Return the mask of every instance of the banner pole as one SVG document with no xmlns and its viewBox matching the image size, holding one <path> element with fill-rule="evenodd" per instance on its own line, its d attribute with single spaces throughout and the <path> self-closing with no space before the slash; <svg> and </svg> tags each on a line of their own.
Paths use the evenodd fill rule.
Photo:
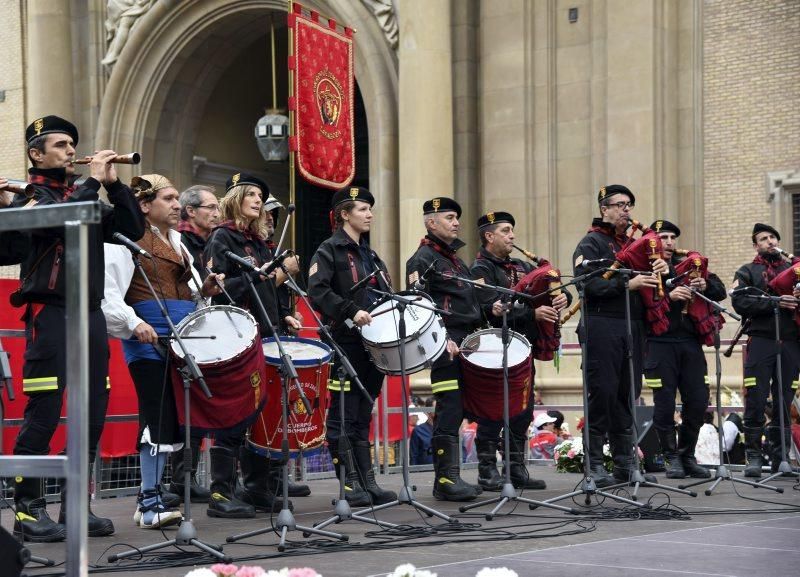
<svg viewBox="0 0 800 577">
<path fill-rule="evenodd" d="M 295 159 L 295 153 L 290 145 L 289 160 L 289 204 L 295 204 L 296 200 Z M 289 135 L 290 143 L 295 135 L 295 123 L 296 119 L 293 107 L 289 107 Z M 289 101 L 294 97 L 294 70 L 289 66 L 288 73 Z M 290 59 L 294 54 L 294 29 L 289 29 L 287 34 L 288 40 L 288 52 Z M 291 221 L 290 233 L 291 243 L 291 247 L 296 248 L 296 218 Z M 293 0 L 288 0 L 288 14 L 290 18 L 293 13 Z"/>
</svg>

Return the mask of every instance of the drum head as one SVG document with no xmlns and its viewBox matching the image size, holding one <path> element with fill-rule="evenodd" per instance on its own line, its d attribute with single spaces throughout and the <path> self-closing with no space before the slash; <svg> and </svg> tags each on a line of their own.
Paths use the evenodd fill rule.
<svg viewBox="0 0 800 577">
<path fill-rule="evenodd" d="M 285 352 L 291 356 L 293 363 L 297 366 L 318 366 L 330 361 L 332 354 L 332 349 L 327 345 L 319 340 L 297 337 L 290 337 L 279 337 Z M 266 338 L 262 340 L 262 346 L 267 364 L 274 365 L 281 365 L 279 350 L 274 338 Z"/>
<path fill-rule="evenodd" d="M 387 300 L 372 308 L 369 312 L 373 318 L 371 324 L 361 327 L 362 338 L 370 342 L 378 344 L 394 343 L 399 341 L 399 322 L 400 314 L 396 306 L 396 301 Z M 404 316 L 406 327 L 406 336 L 409 337 L 423 331 L 431 322 L 436 314 L 430 310 L 411 304 L 406 307 Z M 435 306 L 428 296 L 420 293 L 400 293 L 401 296 L 417 299 L 423 305 L 431 307 Z"/>
<path fill-rule="evenodd" d="M 246 310 L 226 305 L 218 305 L 197 310 L 182 320 L 176 328 L 180 337 L 193 337 L 214 336 L 214 339 L 188 338 L 183 341 L 188 351 L 198 364 L 213 364 L 230 360 L 247 350 L 257 336 L 257 325 L 255 320 Z M 178 343 L 174 340 L 171 345 L 172 353 L 182 359 L 184 355 Z"/>
<path fill-rule="evenodd" d="M 480 367 L 495 369 L 502 368 L 502 329 L 492 329 L 482 330 L 467 336 L 460 345 L 462 357 L 470 363 Z M 523 362 L 530 356 L 531 347 L 525 336 L 509 330 L 510 338 L 507 366 L 513 367 Z"/>
</svg>

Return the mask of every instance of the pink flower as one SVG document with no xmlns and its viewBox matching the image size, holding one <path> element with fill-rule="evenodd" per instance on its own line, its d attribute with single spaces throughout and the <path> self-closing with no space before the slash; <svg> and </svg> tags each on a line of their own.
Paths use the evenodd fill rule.
<svg viewBox="0 0 800 577">
<path fill-rule="evenodd" d="M 211 571 L 216 573 L 223 577 L 228 577 L 236 575 L 238 568 L 236 565 L 230 564 L 216 564 L 211 566 Z"/>
<path fill-rule="evenodd" d="M 265 574 L 263 568 L 255 566 L 241 566 L 235 574 L 235 577 L 259 577 Z"/>
<path fill-rule="evenodd" d="M 293 568 L 289 570 L 287 577 L 321 577 L 314 569 L 306 567 L 301 568 Z"/>
<path fill-rule="evenodd" d="M 567 454 L 568 458 L 574 458 L 576 455 L 575 451 L 572 449 L 570 449 Z"/>
<path fill-rule="evenodd" d="M 554 458 L 557 460 L 561 458 L 561 453 L 558 451 L 557 450 L 554 454 Z"/>
</svg>

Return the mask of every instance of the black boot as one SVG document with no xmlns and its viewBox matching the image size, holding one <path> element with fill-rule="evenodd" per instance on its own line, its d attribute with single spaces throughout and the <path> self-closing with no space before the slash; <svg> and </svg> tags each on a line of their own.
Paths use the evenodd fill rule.
<svg viewBox="0 0 800 577">
<path fill-rule="evenodd" d="M 633 437 L 634 433 L 632 428 L 627 428 L 622 430 L 608 433 L 612 453 L 612 457 L 614 465 L 612 473 L 614 478 L 617 482 L 628 482 L 631 478 L 637 461 L 634 456 Z M 643 477 L 645 481 L 655 483 L 658 481 L 654 475 L 644 474 Z"/>
<path fill-rule="evenodd" d="M 702 479 L 711 477 L 711 472 L 698 464 L 695 455 L 695 449 L 699 433 L 699 428 L 695 428 L 683 423 L 679 429 L 679 435 L 678 452 L 685 472 L 689 477 Z"/>
<path fill-rule="evenodd" d="M 242 485 L 237 483 L 235 489 L 235 496 L 244 502 L 253 505 L 256 511 L 271 512 L 279 512 L 283 507 L 283 501 L 281 497 L 274 494 L 270 489 L 270 478 L 272 471 L 269 458 L 255 453 L 242 446 L 239 451 L 242 476 Z M 289 501 L 288 506 L 289 510 L 293 510 L 293 505 Z M 281 471 L 279 467 L 276 472 L 280 475 Z"/>
<path fill-rule="evenodd" d="M 108 518 L 102 518 L 95 516 L 91 508 L 91 500 L 89 500 L 88 507 L 88 536 L 93 537 L 108 536 L 113 534 L 115 530 L 112 520 Z M 59 524 L 66 525 L 66 489 L 62 489 L 61 494 L 61 503 L 58 521 Z"/>
<path fill-rule="evenodd" d="M 745 444 L 745 451 L 747 460 L 747 464 L 744 470 L 744 476 L 752 478 L 760 478 L 762 474 L 763 457 L 761 443 L 763 432 L 763 427 L 752 427 L 744 426 Z"/>
<path fill-rule="evenodd" d="M 498 440 L 476 440 L 476 444 L 478 461 L 478 483 L 484 490 L 491 491 L 498 491 L 502 490 L 503 480 L 497 469 L 497 458 Z"/>
<path fill-rule="evenodd" d="M 678 453 L 676 436 L 674 428 L 668 430 L 656 429 L 658 437 L 660 442 L 662 453 L 666 462 L 666 477 L 670 479 L 682 479 L 686 478 L 686 473 L 681 458 Z"/>
<path fill-rule="evenodd" d="M 16 511 L 13 532 L 16 538 L 22 538 L 26 541 L 37 542 L 53 542 L 64 541 L 66 534 L 65 526 L 54 521 L 50 518 L 46 508 L 46 500 L 43 495 L 41 479 L 16 477 L 14 498 Z"/>
<path fill-rule="evenodd" d="M 283 496 L 282 485 L 282 465 L 280 460 L 272 459 L 268 459 L 268 468 L 270 472 L 268 477 L 269 483 L 269 490 L 275 494 L 279 498 Z M 302 497 L 309 496 L 311 492 L 309 486 L 305 484 L 300 484 L 294 483 L 290 480 L 288 484 L 288 497 Z"/>
<path fill-rule="evenodd" d="M 604 459 L 604 453 L 605 435 L 589 432 L 589 447 L 588 452 L 590 459 L 590 465 L 589 474 L 598 488 L 603 488 L 615 484 L 614 478 L 610 475 L 605 466 Z"/>
<path fill-rule="evenodd" d="M 210 497 L 210 491 L 198 483 L 196 477 L 200 455 L 200 445 L 203 439 L 192 439 L 191 444 L 191 456 L 192 460 L 190 482 L 190 499 L 192 503 L 207 503 Z M 179 502 L 183 502 L 184 496 L 184 476 L 185 472 L 184 463 L 184 449 L 172 453 L 172 479 L 169 487 L 171 492 L 177 494 L 180 500 Z M 165 505 L 169 506 L 163 492 L 161 497 L 164 501 Z"/>
<path fill-rule="evenodd" d="M 479 493 L 476 487 L 467 483 L 460 478 L 459 447 L 459 440 L 458 436 L 440 435 L 432 438 L 432 446 L 434 462 L 435 478 L 433 489 L 433 495 L 437 500 L 460 501 L 470 501 L 475 499 Z"/>
<path fill-rule="evenodd" d="M 382 489 L 377 483 L 371 457 L 371 444 L 367 441 L 353 441 L 353 447 L 356 464 L 359 472 L 362 485 L 369 493 L 372 497 L 372 504 L 377 505 L 393 502 L 397 499 L 397 494 L 392 491 Z"/>
<path fill-rule="evenodd" d="M 211 517 L 232 518 L 251 518 L 255 516 L 255 509 L 250 505 L 239 500 L 234 493 L 237 477 L 236 457 L 229 448 L 216 446 L 211 449 L 211 493 L 207 515 Z"/>
<path fill-rule="evenodd" d="M 509 439 L 510 455 L 510 478 L 513 486 L 518 489 L 539 490 L 546 489 L 546 484 L 542 479 L 531 479 L 525 463 L 525 437 L 515 433 L 512 431 Z"/>
<path fill-rule="evenodd" d="M 345 474 L 344 486 L 345 497 L 348 503 L 354 507 L 367 507 L 373 504 L 371 494 L 364 489 L 360 481 L 353 450 L 348 439 L 343 444 L 338 441 L 329 441 L 329 448 L 331 455 L 337 478 L 341 478 L 341 465 L 344 464 Z"/>
</svg>

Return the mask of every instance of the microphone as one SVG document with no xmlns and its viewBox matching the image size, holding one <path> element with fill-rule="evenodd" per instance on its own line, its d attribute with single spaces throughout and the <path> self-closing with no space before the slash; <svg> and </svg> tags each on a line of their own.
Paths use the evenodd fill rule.
<svg viewBox="0 0 800 577">
<path fill-rule="evenodd" d="M 422 291 L 426 289 L 427 283 L 427 276 L 433 271 L 435 267 L 435 263 L 431 263 L 427 269 L 413 284 L 411 288 L 416 291 Z"/>
<path fill-rule="evenodd" d="M 296 208 L 295 204 L 289 204 L 286 209 L 288 214 L 292 214 L 296 209 Z"/>
<path fill-rule="evenodd" d="M 727 294 L 730 296 L 735 296 L 757 289 L 757 287 L 749 286 L 744 286 L 746 287 L 742 287 L 734 289 L 730 289 Z"/>
<path fill-rule="evenodd" d="M 669 289 L 670 289 L 677 285 L 678 281 L 679 281 L 687 275 L 688 275 L 688 272 L 685 272 L 678 275 L 665 281 L 665 287 Z"/>
<path fill-rule="evenodd" d="M 152 256 L 148 252 L 143 249 L 136 243 L 125 236 L 118 232 L 114 232 L 112 237 L 127 248 L 133 253 L 137 255 L 145 257 L 145 258 L 152 259 Z"/>
<path fill-rule="evenodd" d="M 584 267 L 594 265 L 608 263 L 613 261 L 611 259 L 603 258 L 598 259 L 585 259 L 580 262 L 578 266 Z"/>
<path fill-rule="evenodd" d="M 234 253 L 230 251 L 225 251 L 223 254 L 229 259 L 235 262 L 245 269 L 257 273 L 262 274 L 260 269 L 254 265 L 248 260 L 239 256 Z"/>
<path fill-rule="evenodd" d="M 280 267 L 285 259 L 293 254 L 290 248 L 285 250 L 285 251 L 273 259 L 273 260 L 261 273 L 262 275 L 267 276 Z"/>
<path fill-rule="evenodd" d="M 374 271 L 362 279 L 358 281 L 348 290 L 348 294 L 351 295 L 362 288 L 365 285 L 376 275 L 380 272 L 380 269 L 375 269 Z"/>
</svg>

